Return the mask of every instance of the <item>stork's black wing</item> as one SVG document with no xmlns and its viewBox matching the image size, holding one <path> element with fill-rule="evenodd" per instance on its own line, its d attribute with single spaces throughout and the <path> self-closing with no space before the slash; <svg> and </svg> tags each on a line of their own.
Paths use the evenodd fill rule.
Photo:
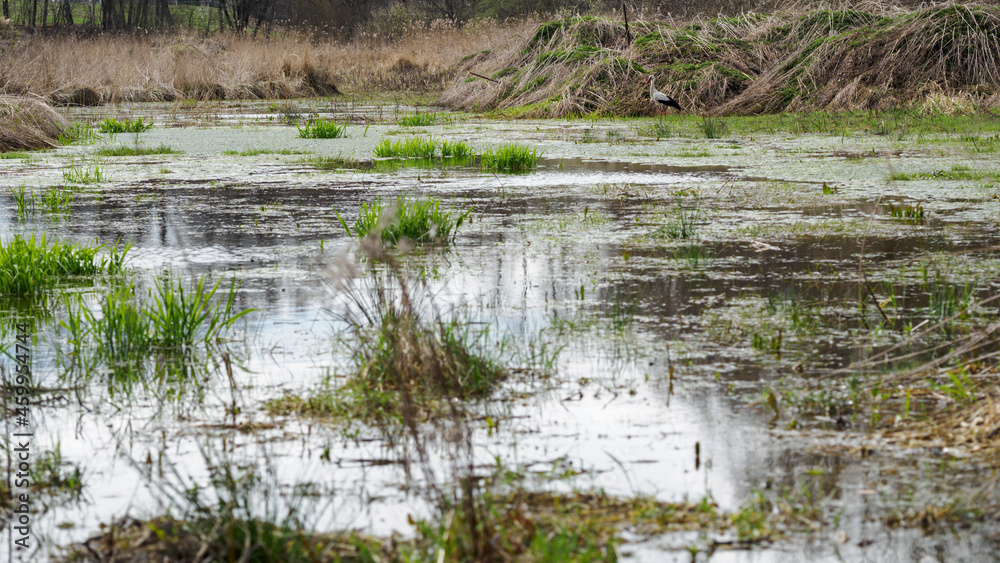
<svg viewBox="0 0 1000 563">
<path fill-rule="evenodd" d="M 678 110 L 682 109 L 680 105 L 672 98 L 660 92 L 656 92 L 653 98 L 656 102 L 664 106 L 672 107 Z"/>
</svg>

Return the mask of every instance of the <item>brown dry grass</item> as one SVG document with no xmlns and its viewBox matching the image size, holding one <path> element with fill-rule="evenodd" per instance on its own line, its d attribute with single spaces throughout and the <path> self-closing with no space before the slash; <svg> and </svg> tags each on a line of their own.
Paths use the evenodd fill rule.
<svg viewBox="0 0 1000 563">
<path fill-rule="evenodd" d="M 54 147 L 60 134 L 69 124 L 60 116 L 45 102 L 33 97 L 0 96 L 0 152 Z"/>
<path fill-rule="evenodd" d="M 508 33 L 501 28 L 470 28 L 462 29 L 439 29 L 410 35 L 393 43 L 368 37 L 345 44 L 294 33 L 264 38 L 226 34 L 210 35 L 55 37 L 23 35 L 17 42 L 0 45 L 0 92 L 11 94 L 36 94 L 58 103 L 83 105 L 96 103 L 136 101 L 168 101 L 180 99 L 231 99 L 284 98 L 379 91 L 427 92 L 440 90 L 453 74 L 453 68 L 465 53 L 487 47 Z"/>
</svg>

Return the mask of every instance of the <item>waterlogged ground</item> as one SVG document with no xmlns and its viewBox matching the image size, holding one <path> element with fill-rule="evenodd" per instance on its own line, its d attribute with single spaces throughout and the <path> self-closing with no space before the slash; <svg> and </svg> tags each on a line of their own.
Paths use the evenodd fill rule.
<svg viewBox="0 0 1000 563">
<path fill-rule="evenodd" d="M 909 338 L 978 299 L 999 293 L 1000 192 L 989 121 L 981 133 L 805 123 L 788 116 L 707 139 L 700 120 L 509 121 L 443 114 L 435 126 L 401 127 L 394 120 L 413 108 L 317 103 L 149 105 L 67 111 L 69 119 L 95 122 L 109 115 L 153 118 L 154 129 L 0 161 L 0 224 L 5 235 L 36 233 L 74 242 L 126 242 L 138 292 L 164 271 L 240 283 L 236 308 L 255 308 L 228 335 L 232 380 L 217 356 L 186 383 L 150 383 L 127 392 L 99 380 L 68 385 L 55 350 L 66 348 L 67 293 L 94 307 L 106 286 L 58 289 L 39 310 L 5 300 L 4 345 L 12 346 L 15 319 L 33 315 L 36 405 L 33 451 L 59 451 L 63 475 L 79 470 L 82 492 L 39 492 L 31 529 L 40 547 L 19 560 L 51 557 L 123 516 L 146 518 L 167 512 L 181 489 L 207 485 L 210 462 L 261 468 L 264 489 L 309 491 L 306 523 L 318 531 L 353 529 L 380 536 L 413 534 L 409 519 L 433 515 L 421 491 L 427 475 L 405 473 L 400 451 L 365 424 L 270 416 L 263 405 L 282 396 L 304 396 L 352 375 L 348 350 L 338 339 L 344 305 L 338 283 L 364 284 L 365 266 L 336 216 L 354 224 L 360 203 L 401 194 L 437 197 L 457 209 L 474 208 L 452 244 L 417 248 L 399 258 L 425 305 L 489 331 L 517 371 L 486 404 L 473 405 L 474 447 L 482 474 L 500 467 L 526 474 L 526 487 L 542 490 L 601 490 L 620 497 L 651 495 L 664 502 L 713 500 L 723 512 L 735 512 L 759 494 L 817 508 L 783 539 L 740 547 L 731 528 L 651 536 L 625 532 L 621 555 L 647 561 L 851 560 L 914 561 L 994 560 L 999 532 L 988 516 L 955 523 L 893 524 L 927 508 L 969 502 L 989 515 L 997 505 L 988 461 L 959 452 L 892 446 L 869 437 L 867 430 L 884 422 L 826 408 L 819 381 L 844 390 L 851 373 L 828 374 Z M 464 141 L 477 150 L 515 141 L 545 151 L 537 170 L 523 174 L 482 173 L 474 161 L 447 167 L 370 163 L 377 142 L 417 135 Z M 70 203 L 20 215 L 8 189 L 23 185 L 40 195 L 53 186 L 72 186 Z M 286 121 L 316 113 L 350 122 L 344 139 L 301 139 Z M 97 158 L 96 151 L 115 145 L 174 148 L 179 154 Z M 439 481 L 447 485 L 451 443 L 445 431 L 430 446 Z M 321 170 L 316 157 L 359 159 L 352 169 Z M 962 321 L 971 327 L 997 315 L 997 307 L 977 307 Z M 96 168 L 105 178 L 90 184 L 72 175 Z"/>
</svg>

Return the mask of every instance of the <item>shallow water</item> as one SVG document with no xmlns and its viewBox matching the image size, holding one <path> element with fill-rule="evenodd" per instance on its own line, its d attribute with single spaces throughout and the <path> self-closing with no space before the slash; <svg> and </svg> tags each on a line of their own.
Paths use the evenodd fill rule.
<svg viewBox="0 0 1000 563">
<path fill-rule="evenodd" d="M 168 145 L 184 154 L 101 159 L 112 179 L 80 190 L 66 215 L 37 214 L 22 221 L 9 197 L 0 212 L 3 233 L 41 233 L 75 242 L 126 240 L 140 288 L 164 270 L 241 281 L 237 307 L 254 308 L 229 347 L 237 363 L 235 392 L 217 369 L 203 386 L 170 401 L 151 391 L 112 395 L 100 384 L 60 394 L 35 409 L 36 449 L 60 448 L 64 462 L 83 469 L 83 499 L 55 504 L 33 522 L 42 553 L 97 534 L 99 524 L 125 515 L 150 517 L 163 511 L 163 482 L 206 482 L 206 452 L 242 466 L 267 466 L 280 491 L 305 482 L 323 492 L 314 525 L 318 530 L 353 528 L 376 534 L 410 533 L 406 515 L 429 515 L 418 488 L 410 485 L 394 451 L 374 430 L 355 425 L 358 434 L 321 422 L 268 416 L 261 405 L 286 393 L 307 394 L 327 378 L 348 374 L 347 352 L 337 344 L 337 265 L 358 262 L 334 210 L 352 224 L 360 202 L 398 194 L 432 195 L 473 213 L 451 247 L 417 250 L 402 258 L 409 272 L 422 275 L 437 308 L 462 307 L 465 315 L 510 336 L 516 348 L 543 341 L 561 350 L 552 376 L 514 378 L 482 412 L 498 422 L 473 426 L 477 463 L 484 472 L 497 462 L 525 469 L 540 488 L 599 488 L 616 495 L 649 494 L 673 502 L 711 496 L 723 510 L 735 511 L 757 490 L 810 487 L 824 495 L 839 524 L 751 550 L 715 551 L 711 560 L 991 560 L 996 554 L 995 528 L 984 524 L 957 535 L 890 529 L 879 520 L 888 513 L 967 495 L 981 484 L 976 467 L 947 462 L 945 456 L 880 448 L 864 459 L 828 445 L 853 438 L 825 421 L 799 421 L 826 433 L 786 432 L 790 414 L 774 414 L 760 392 L 782 378 L 825 373 L 902 339 L 901 330 L 860 331 L 878 312 L 857 313 L 857 270 L 862 252 L 867 278 L 908 293 L 896 325 L 916 325 L 928 315 L 921 268 L 941 273 L 981 297 L 1000 291 L 1000 264 L 985 250 L 999 243 L 997 187 L 969 181 L 889 181 L 890 170 L 932 171 L 960 164 L 988 171 L 989 155 L 968 155 L 955 146 L 888 149 L 883 137 L 770 134 L 714 140 L 692 137 L 648 138 L 621 121 L 505 121 L 467 119 L 425 128 L 402 128 L 385 122 L 411 109 L 302 104 L 301 113 L 351 117 L 348 139 L 303 139 L 263 104 L 213 104 L 193 109 L 154 104 L 71 112 L 73 120 L 125 114 L 150 116 L 158 126 L 140 135 L 117 135 L 114 144 Z M 514 140 L 546 151 L 537 171 L 527 174 L 488 174 L 470 166 L 324 172 L 301 160 L 309 155 L 226 156 L 223 152 L 268 148 L 369 160 L 378 141 L 418 133 L 483 147 Z M 28 161 L 0 160 L 0 191 L 22 184 L 38 189 L 63 183 L 63 167 L 93 161 L 92 153 L 112 142 L 104 137 L 99 145 L 64 147 Z M 636 560 L 691 560 L 686 547 L 719 535 L 712 531 L 644 539 L 621 549 Z M 61 386 L 53 352 L 66 336 L 54 322 L 38 322 L 35 375 L 45 387 Z M 884 215 L 885 202 L 920 204 L 930 213 L 922 225 L 907 225 Z M 687 212 L 698 234 L 678 241 L 655 233 Z M 448 466 L 448 438 L 438 435 L 431 447 L 442 474 Z M 788 320 L 797 303 L 808 303 L 809 322 Z M 751 345 L 754 336 L 781 343 L 777 351 Z M 242 408 L 236 417 L 225 411 L 234 399 Z M 102 288 L 78 290 L 94 298 Z"/>
</svg>

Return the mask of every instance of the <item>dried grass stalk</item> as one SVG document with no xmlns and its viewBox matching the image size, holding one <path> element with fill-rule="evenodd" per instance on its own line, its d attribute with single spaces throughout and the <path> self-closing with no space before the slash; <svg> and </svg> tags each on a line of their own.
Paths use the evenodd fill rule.
<svg viewBox="0 0 1000 563">
<path fill-rule="evenodd" d="M 195 34 L 177 34 L 168 36 L 106 35 L 88 37 L 25 35 L 12 42 L 0 43 L 0 91 L 10 93 L 34 93 L 60 104 L 81 105 L 115 102 L 170 101 L 181 99 L 277 99 L 334 94 L 343 91 L 398 91 L 417 92 L 440 91 L 453 75 L 455 65 L 465 53 L 490 46 L 491 40 L 505 35 L 505 28 L 480 29 L 474 27 L 459 29 L 440 29 L 412 34 L 394 41 L 365 36 L 349 43 L 318 39 L 300 32 L 268 37 L 219 33 L 208 37 Z"/>
<path fill-rule="evenodd" d="M 961 448 L 971 453 L 994 456 L 1000 452 L 1000 388 L 994 385 L 985 390 L 977 400 L 960 408 L 943 410 L 926 419 L 908 422 L 896 425 L 883 431 L 883 436 L 893 443 L 908 447 L 922 447 Z"/>
</svg>

